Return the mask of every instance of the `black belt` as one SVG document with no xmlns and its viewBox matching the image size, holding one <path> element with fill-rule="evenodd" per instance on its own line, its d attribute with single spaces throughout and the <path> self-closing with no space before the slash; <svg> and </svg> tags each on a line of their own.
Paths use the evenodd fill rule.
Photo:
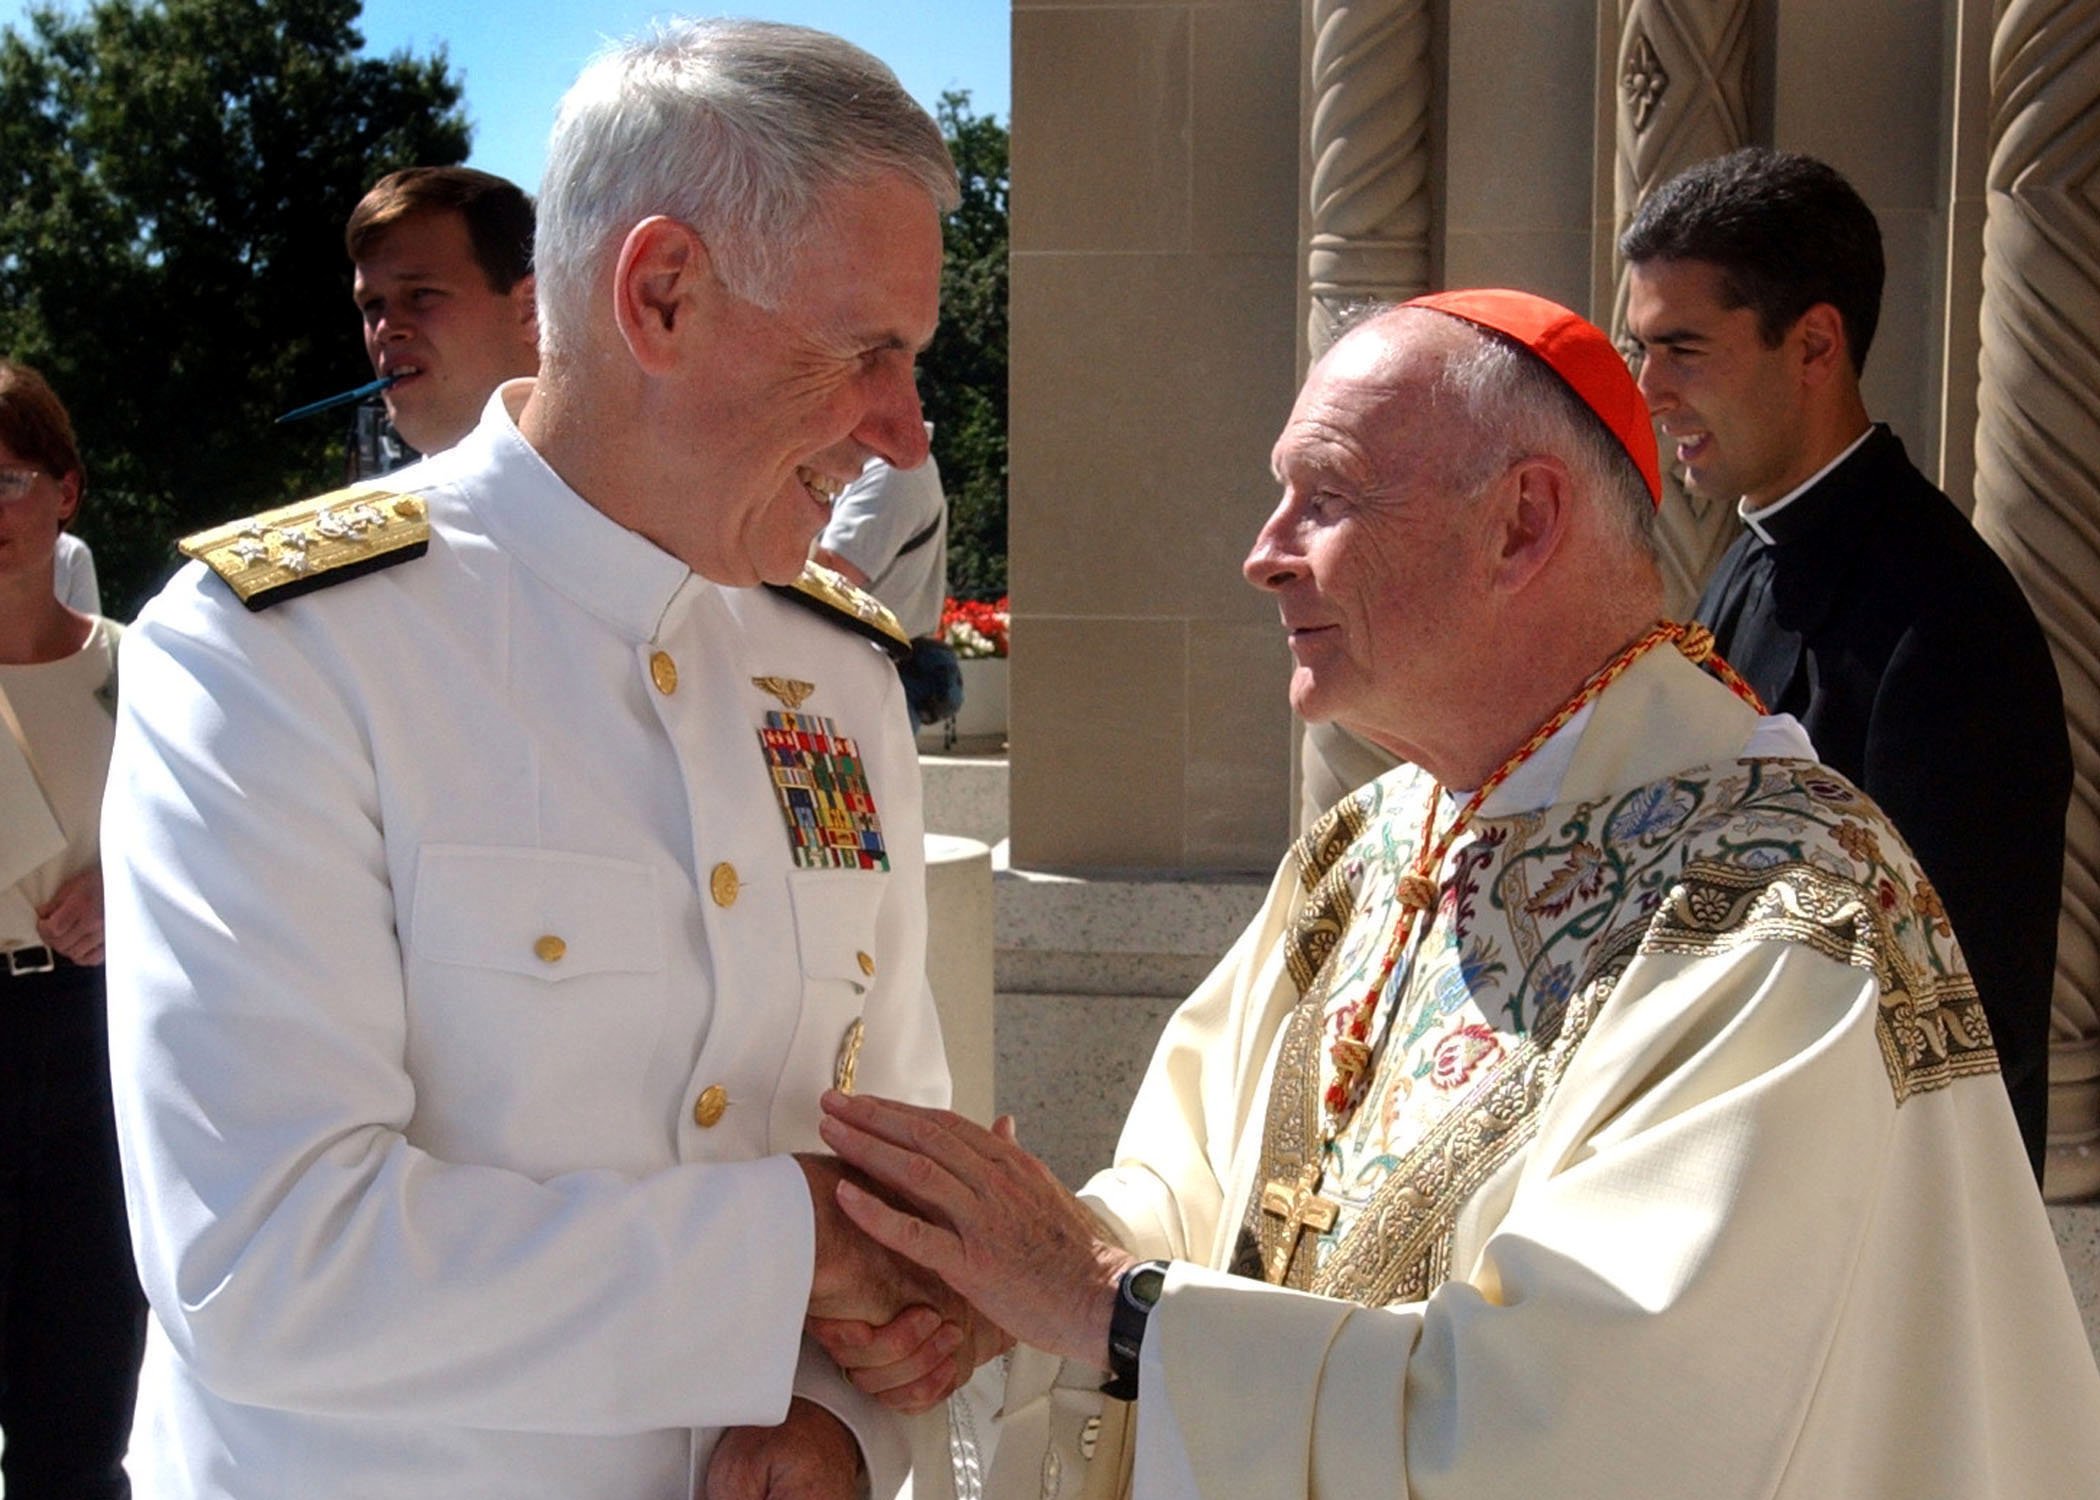
<svg viewBox="0 0 2100 1500">
<path fill-rule="evenodd" d="M 5 975 L 11 979 L 51 973 L 59 966 L 60 958 L 56 951 L 45 945 L 31 945 L 5 950 Z"/>
</svg>

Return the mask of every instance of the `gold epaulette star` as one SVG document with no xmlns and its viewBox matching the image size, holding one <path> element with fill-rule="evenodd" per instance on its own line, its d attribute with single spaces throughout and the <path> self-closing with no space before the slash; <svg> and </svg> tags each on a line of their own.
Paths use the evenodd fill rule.
<svg viewBox="0 0 2100 1500">
<path fill-rule="evenodd" d="M 911 640 L 891 611 L 872 595 L 854 586 L 835 571 L 813 562 L 806 564 L 800 577 L 794 583 L 785 585 L 767 584 L 772 591 L 876 642 L 895 659 L 900 661 L 911 654 Z"/>
<path fill-rule="evenodd" d="M 430 532 L 427 503 L 415 495 L 369 485 L 349 488 L 204 530 L 183 538 L 177 547 L 184 556 L 201 560 L 223 579 L 250 610 L 260 610 L 287 599 L 420 556 L 427 551 Z"/>
</svg>

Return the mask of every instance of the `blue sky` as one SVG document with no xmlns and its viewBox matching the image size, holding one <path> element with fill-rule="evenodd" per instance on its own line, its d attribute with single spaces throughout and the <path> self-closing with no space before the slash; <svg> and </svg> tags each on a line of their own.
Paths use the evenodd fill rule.
<svg viewBox="0 0 2100 1500">
<path fill-rule="evenodd" d="M 466 107 L 475 130 L 471 163 L 536 190 L 555 104 L 582 65 L 606 41 L 644 29 L 653 18 L 678 13 L 676 6 L 613 0 L 588 5 L 562 0 L 367 0 L 361 25 L 370 52 L 383 55 L 405 48 L 424 55 L 443 43 L 454 71 L 464 78 Z M 909 91 L 930 108 L 944 89 L 968 89 L 977 113 L 1010 116 L 1008 0 L 747 0 L 741 5 L 698 4 L 685 14 L 736 13 L 815 26 L 845 36 L 889 62 Z M 25 0 L 0 0 L 0 25 L 14 25 L 26 8 Z M 85 10 L 85 0 L 65 0 L 61 9 Z"/>
</svg>

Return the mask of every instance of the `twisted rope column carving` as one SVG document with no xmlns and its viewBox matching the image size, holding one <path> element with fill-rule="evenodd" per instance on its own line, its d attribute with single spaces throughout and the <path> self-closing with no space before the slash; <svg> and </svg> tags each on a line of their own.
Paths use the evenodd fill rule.
<svg viewBox="0 0 2100 1500">
<path fill-rule="evenodd" d="M 1612 332 L 1630 353 L 1625 333 L 1627 271 L 1615 243 L 1648 191 L 1691 164 L 1748 144 L 1752 0 L 1604 0 L 1617 6 L 1619 46 L 1611 82 L 1616 100 Z M 1688 611 L 1705 579 L 1738 532 L 1731 499 L 1689 497 L 1669 475 L 1657 535 L 1669 611 L 1676 616 Z"/>
<path fill-rule="evenodd" d="M 1306 0 L 1310 22 L 1309 233 L 1305 263 L 1308 295 L 1308 358 L 1317 359 L 1334 340 L 1340 318 L 1352 304 L 1370 299 L 1403 300 L 1429 290 L 1431 206 L 1428 135 L 1433 88 L 1430 65 L 1431 17 L 1428 0 Z M 1392 757 L 1336 724 L 1305 725 L 1300 770 L 1301 808 L 1309 818 L 1357 784 L 1391 767 Z"/>
<path fill-rule="evenodd" d="M 1974 522 L 2017 575 L 2051 641 L 2064 691 L 2075 768 L 2054 998 L 2047 1190 L 2051 1199 L 2085 1197 L 2100 1189 L 2100 820 L 2100 626 L 2090 601 L 2100 592 L 2100 300 L 2100 117 L 2089 106 L 2100 94 L 2100 7 L 2087 0 L 2001 0 L 1991 54 L 1991 134 L 1985 227 Z"/>
<path fill-rule="evenodd" d="M 1309 0 L 1313 34 L 1310 74 L 1313 103 L 1310 125 L 1310 236 L 1305 259 L 1311 305 L 1307 330 L 1310 353 L 1316 359 L 1332 341 L 1340 314 L 1351 304 L 1368 298 L 1403 299 L 1428 290 L 1430 213 L 1428 131 L 1432 87 L 1429 66 L 1430 18 L 1428 0 Z"/>
</svg>

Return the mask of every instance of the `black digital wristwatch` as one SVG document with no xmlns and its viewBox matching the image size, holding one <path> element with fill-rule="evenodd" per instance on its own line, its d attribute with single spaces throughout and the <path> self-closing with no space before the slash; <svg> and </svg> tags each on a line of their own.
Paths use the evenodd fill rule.
<svg viewBox="0 0 2100 1500">
<path fill-rule="evenodd" d="M 1124 1401 L 1134 1401 L 1138 1394 L 1138 1373 L 1139 1357 L 1150 1315 L 1160 1298 L 1169 1263 L 1161 1260 L 1138 1262 L 1120 1277 L 1109 1332 L 1109 1380 L 1101 1387 L 1105 1395 Z"/>
</svg>

